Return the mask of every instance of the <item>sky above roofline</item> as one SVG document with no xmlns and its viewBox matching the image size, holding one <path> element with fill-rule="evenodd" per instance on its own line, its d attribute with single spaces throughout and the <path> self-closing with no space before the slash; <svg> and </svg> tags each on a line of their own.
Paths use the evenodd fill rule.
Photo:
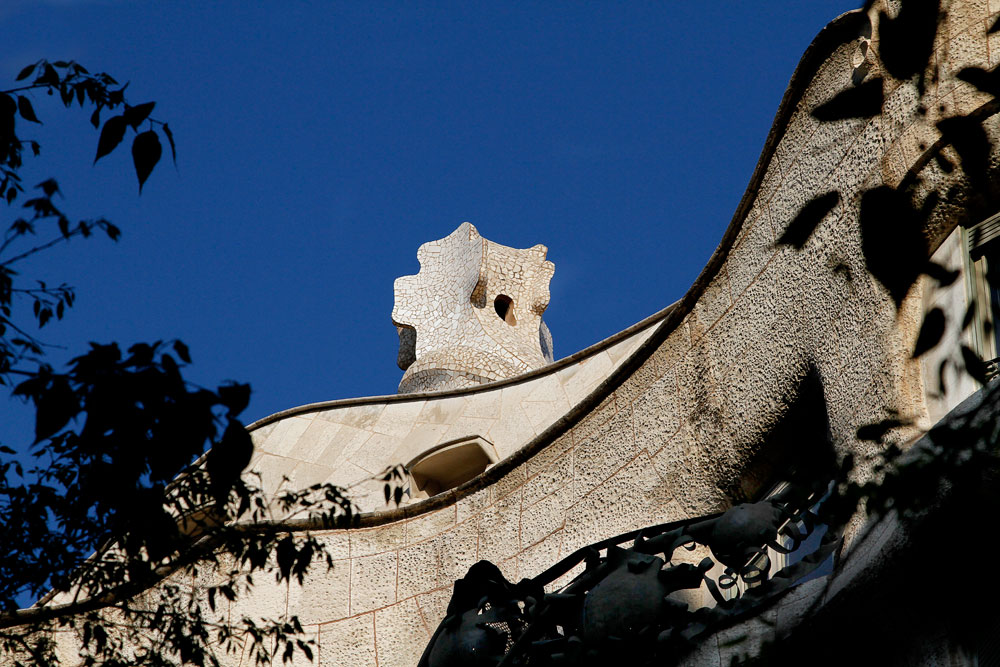
<svg viewBox="0 0 1000 667">
<path fill-rule="evenodd" d="M 77 218 L 106 216 L 124 230 L 121 242 L 72 243 L 22 268 L 25 275 L 77 286 L 79 302 L 66 318 L 42 331 L 57 362 L 84 351 L 87 341 L 183 339 L 195 358 L 190 377 L 209 386 L 229 378 L 253 384 L 247 422 L 299 404 L 394 392 L 402 373 L 396 366 L 397 335 L 390 321 L 393 279 L 417 272 L 416 248 L 470 220 L 487 239 L 516 248 L 545 243 L 555 270 L 546 319 L 559 359 L 610 336 L 682 297 L 715 249 L 747 185 L 784 90 L 802 53 L 823 25 L 854 6 L 815 1 L 757 3 L 355 3 L 47 1 L 5 3 L 0 18 L 5 44 L 0 73 L 11 85 L 18 69 L 39 58 L 72 59 L 126 82 L 131 103 L 156 100 L 155 117 L 170 122 L 178 143 L 178 166 L 161 163 L 139 196 L 127 149 L 91 166 L 97 138 L 85 112 L 36 96 L 35 108 L 45 125 L 31 130 L 44 152 L 24 170 L 28 185 L 54 176 L 62 186 L 65 208 Z M 7 445 L 24 436 L 27 413 L 11 402 L 0 438 Z"/>
</svg>

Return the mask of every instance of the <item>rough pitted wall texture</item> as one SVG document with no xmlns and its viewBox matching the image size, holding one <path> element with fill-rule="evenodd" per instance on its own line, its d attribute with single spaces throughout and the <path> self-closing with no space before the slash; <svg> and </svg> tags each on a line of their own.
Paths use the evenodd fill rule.
<svg viewBox="0 0 1000 667">
<path fill-rule="evenodd" d="M 471 223 L 465 222 L 446 238 L 421 245 L 417 254 L 422 268 L 417 275 L 398 278 L 394 283 L 395 301 L 392 318 L 400 332 L 401 365 L 406 364 L 406 371 L 399 387 L 400 394 L 476 386 L 493 380 L 512 377 L 542 366 L 547 362 L 540 344 L 541 317 L 549 303 L 549 283 L 554 271 L 553 264 L 545 260 L 547 249 L 541 244 L 522 251 L 485 240 Z M 506 320 L 498 315 L 494 303 L 498 298 L 507 300 L 511 311 Z"/>
<path fill-rule="evenodd" d="M 803 379 L 816 374 L 828 412 L 830 437 L 840 452 L 865 450 L 855 437 L 857 426 L 887 417 L 891 411 L 924 419 L 923 388 L 919 364 L 908 359 L 921 311 L 920 288 L 914 289 L 898 313 L 886 291 L 866 272 L 856 211 L 859 190 L 886 182 L 896 184 L 932 141 L 939 108 L 918 115 L 913 84 L 889 82 L 885 117 L 820 124 L 808 112 L 849 85 L 856 67 L 867 59 L 870 76 L 876 76 L 877 30 L 866 51 L 857 19 L 841 19 L 816 41 L 819 62 L 786 101 L 787 121 L 779 117 L 773 152 L 765 155 L 744 209 L 690 297 L 693 305 L 679 322 L 667 321 L 652 354 L 588 414 L 494 484 L 461 498 L 454 505 L 411 520 L 327 537 L 347 544 L 338 586 L 329 590 L 329 600 L 351 600 L 347 616 L 332 611 L 319 626 L 321 663 L 338 664 L 339 651 L 352 650 L 354 664 L 412 665 L 443 614 L 453 580 L 478 559 L 493 560 L 511 580 L 536 575 L 565 555 L 588 543 L 645 525 L 704 514 L 726 506 L 760 482 L 745 473 L 763 455 L 762 442 L 795 401 Z M 965 65 L 993 66 L 986 34 L 991 9 L 985 1 L 953 3 L 936 45 L 942 74 L 934 89 L 947 114 L 976 107 L 983 99 L 953 77 Z M 826 217 L 800 253 L 773 243 L 807 200 L 833 188 L 843 192 L 842 202 Z M 723 632 L 692 657 L 693 664 L 726 664 L 731 651 Z M 809 596 L 804 590 L 771 615 L 786 624 L 796 617 L 795 603 Z M 955 224 L 937 216 L 927 235 L 938 240 Z M 929 185 L 941 186 L 949 177 L 928 167 Z"/>
<path fill-rule="evenodd" d="M 270 419 L 250 429 L 256 450 L 249 469 L 258 472 L 265 492 L 271 494 L 284 482 L 289 488 L 303 488 L 315 483 L 329 483 L 352 488 L 351 497 L 361 511 L 385 510 L 382 482 L 368 481 L 389 465 L 406 463 L 443 442 L 479 435 L 493 445 L 501 458 L 508 457 L 543 432 L 599 386 L 626 359 L 649 338 L 656 326 L 650 323 L 606 347 L 546 367 L 534 376 L 473 392 L 434 394 L 414 398 L 394 397 L 390 400 L 343 401 L 302 410 L 284 418 Z"/>
</svg>

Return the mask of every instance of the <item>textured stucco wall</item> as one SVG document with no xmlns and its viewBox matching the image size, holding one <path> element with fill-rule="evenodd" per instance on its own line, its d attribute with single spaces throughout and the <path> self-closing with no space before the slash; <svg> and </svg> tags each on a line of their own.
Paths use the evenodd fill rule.
<svg viewBox="0 0 1000 667">
<path fill-rule="evenodd" d="M 494 445 L 500 458 L 508 457 L 543 432 L 592 391 L 652 334 L 662 313 L 599 345 L 513 381 L 497 383 L 476 391 L 450 392 L 341 401 L 309 406 L 258 422 L 250 427 L 256 451 L 249 467 L 260 474 L 264 489 L 272 493 L 287 475 L 289 488 L 303 488 L 319 481 L 352 488 L 352 498 L 362 512 L 385 509 L 381 482 L 365 482 L 390 465 L 405 463 L 438 444 L 467 436 L 480 436 Z"/>
<path fill-rule="evenodd" d="M 840 452 L 865 450 L 855 437 L 858 426 L 887 417 L 892 410 L 926 421 L 920 365 L 908 358 L 923 307 L 920 287 L 913 290 L 898 314 L 886 291 L 866 272 L 854 199 L 861 189 L 884 183 L 896 184 L 921 155 L 920 143 L 933 143 L 935 115 L 974 108 L 983 98 L 953 78 L 954 72 L 967 65 L 991 66 L 986 31 L 991 9 L 986 2 L 953 3 L 936 49 L 943 76 L 933 85 L 941 106 L 920 117 L 913 85 L 890 82 L 884 117 L 819 124 L 808 111 L 846 87 L 859 60 L 869 59 L 876 75 L 877 30 L 864 56 L 858 16 L 842 18 L 824 31 L 805 57 L 776 121 L 775 131 L 732 227 L 699 281 L 620 374 L 598 389 L 585 414 L 542 434 L 489 477 L 490 484 L 428 514 L 367 529 L 329 534 L 345 556 L 333 576 L 316 574 L 316 582 L 338 606 L 325 614 L 310 604 L 289 600 L 289 612 L 310 611 L 319 641 L 322 664 L 413 664 L 443 613 L 453 580 L 479 558 L 491 559 L 512 579 L 535 575 L 579 546 L 634 528 L 711 512 L 754 490 L 762 480 L 746 473 L 764 456 L 763 443 L 795 401 L 802 380 L 815 372 L 821 384 L 833 443 Z M 843 202 L 821 224 L 802 252 L 774 248 L 774 241 L 807 200 L 834 187 L 844 193 Z M 938 242 L 956 222 L 944 212 L 935 216 L 927 235 Z M 727 638 L 720 633 L 693 662 L 716 663 Z M 926 186 L 947 187 L 948 176 L 930 167 Z M 797 443 L 808 452 L 814 442 Z"/>
</svg>

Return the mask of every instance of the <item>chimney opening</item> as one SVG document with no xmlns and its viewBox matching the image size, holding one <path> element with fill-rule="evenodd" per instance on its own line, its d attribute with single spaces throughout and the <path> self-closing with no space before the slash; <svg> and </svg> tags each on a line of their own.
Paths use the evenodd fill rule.
<svg viewBox="0 0 1000 667">
<path fill-rule="evenodd" d="M 513 301 L 509 296 L 503 294 L 499 294 L 494 301 L 494 305 L 497 315 L 509 325 L 516 326 L 516 319 L 514 314 Z"/>
</svg>

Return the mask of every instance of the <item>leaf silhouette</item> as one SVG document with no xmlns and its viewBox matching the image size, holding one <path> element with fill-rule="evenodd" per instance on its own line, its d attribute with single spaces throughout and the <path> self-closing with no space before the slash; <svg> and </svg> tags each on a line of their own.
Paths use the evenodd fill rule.
<svg viewBox="0 0 1000 667">
<path fill-rule="evenodd" d="M 48 63 L 45 63 L 43 69 L 43 74 L 36 79 L 35 83 L 57 86 L 59 85 L 60 81 L 58 74 L 52 65 Z"/>
<path fill-rule="evenodd" d="M 21 116 L 26 120 L 41 124 L 41 122 L 36 116 L 30 101 L 26 96 L 18 96 L 18 108 Z"/>
<path fill-rule="evenodd" d="M 961 352 L 967 372 L 978 382 L 985 385 L 987 381 L 986 372 L 986 365 L 975 352 L 965 345 L 962 345 Z"/>
<path fill-rule="evenodd" d="M 5 160 L 10 151 L 12 150 L 15 137 L 15 128 L 16 122 L 17 104 L 13 98 L 1 92 L 0 93 L 0 160 Z"/>
<path fill-rule="evenodd" d="M 206 468 L 209 473 L 212 492 L 218 502 L 224 502 L 237 479 L 249 462 L 253 452 L 253 445 L 249 435 L 243 426 L 234 420 L 231 420 L 219 442 L 208 451 L 206 458 Z"/>
<path fill-rule="evenodd" d="M 109 222 L 105 221 L 100 221 L 98 226 L 102 226 L 110 240 L 116 241 L 120 238 L 121 232 L 119 228 Z"/>
<path fill-rule="evenodd" d="M 247 384 L 232 383 L 218 387 L 218 394 L 220 398 L 220 402 L 227 407 L 231 414 L 235 416 L 244 410 L 249 403 L 251 394 L 251 387 Z"/>
<path fill-rule="evenodd" d="M 988 34 L 992 34 L 1000 30 L 1000 16 L 999 15 L 995 21 L 992 24 L 988 30 Z"/>
<path fill-rule="evenodd" d="M 125 119 L 121 114 L 108 119 L 105 123 L 103 127 L 99 138 L 97 152 L 94 162 L 95 164 L 102 157 L 113 151 L 123 139 L 127 126 Z"/>
<path fill-rule="evenodd" d="M 890 18 L 886 12 L 881 11 L 879 22 L 880 44 L 880 57 L 887 70 L 893 77 L 904 80 L 924 71 L 930 59 L 938 24 L 940 4 L 939 0 L 926 0 L 918 2 L 911 1 L 900 3 L 900 9 L 896 18 Z"/>
<path fill-rule="evenodd" d="M 972 324 L 976 313 L 976 300 L 972 299 L 968 306 L 965 314 L 963 317 L 961 328 L 963 332 Z"/>
<path fill-rule="evenodd" d="M 138 130 L 138 126 L 149 116 L 155 106 L 155 101 L 128 107 L 123 114 L 127 123 L 132 126 L 134 130 Z"/>
<path fill-rule="evenodd" d="M 978 67 L 967 67 L 958 72 L 956 77 L 961 80 L 971 84 L 981 91 L 996 96 L 1000 95 L 1000 65 L 990 70 L 985 70 Z"/>
<path fill-rule="evenodd" d="M 190 354 L 188 346 L 179 340 L 175 340 L 173 344 L 174 349 L 183 362 L 190 364 L 191 360 Z"/>
<path fill-rule="evenodd" d="M 173 134 L 169 127 L 167 123 L 163 123 L 162 129 L 164 133 L 167 138 L 169 145 L 171 149 L 172 159 L 176 166 L 176 152 Z"/>
<path fill-rule="evenodd" d="M 914 207 L 908 195 L 885 185 L 866 191 L 862 194 L 859 216 L 862 235 L 862 249 L 868 270 L 888 291 L 898 309 L 909 290 L 926 267 L 927 255 L 927 245 L 921 233 L 921 215 Z"/>
<path fill-rule="evenodd" d="M 889 430 L 897 427 L 909 425 L 911 422 L 907 420 L 901 420 L 897 418 L 890 418 L 874 423 L 865 425 L 858 428 L 857 433 L 858 440 L 880 441 Z"/>
<path fill-rule="evenodd" d="M 13 123 L 15 119 L 15 115 L 18 109 L 17 104 L 13 97 L 4 93 L 0 92 L 0 113 L 5 119 L 9 117 L 11 123 Z"/>
<path fill-rule="evenodd" d="M 924 273 L 936 281 L 940 287 L 946 287 L 951 285 L 959 278 L 961 274 L 959 270 L 949 270 L 945 267 L 935 262 L 929 262 L 925 268 Z"/>
<path fill-rule="evenodd" d="M 51 178 L 36 185 L 35 187 L 42 190 L 47 197 L 51 197 L 59 191 L 58 182 Z"/>
<path fill-rule="evenodd" d="M 915 344 L 911 358 L 917 358 L 929 351 L 939 343 L 945 331 L 946 319 L 944 312 L 939 308 L 935 307 L 926 314 Z"/>
<path fill-rule="evenodd" d="M 950 160 L 938 151 L 934 157 L 936 163 L 943 173 L 950 174 L 954 170 L 954 166 Z"/>
<path fill-rule="evenodd" d="M 36 406 L 35 442 L 39 442 L 61 430 L 79 410 L 79 400 L 66 379 L 61 377 L 52 380 L 44 392 L 40 392 L 32 397 Z"/>
<path fill-rule="evenodd" d="M 776 246 L 783 245 L 791 245 L 797 250 L 801 250 L 820 222 L 840 201 L 840 193 L 835 190 L 813 198 L 802 207 L 794 219 L 790 222 L 781 236 L 775 243 Z"/>
<path fill-rule="evenodd" d="M 25 79 L 29 77 L 34 70 L 37 64 L 38 63 L 27 66 L 23 68 L 17 76 L 15 81 L 20 81 Z"/>
<path fill-rule="evenodd" d="M 139 182 L 140 193 L 145 182 L 162 155 L 162 148 L 158 137 L 155 131 L 150 130 L 137 135 L 132 144 L 132 153 L 134 165 Z"/>
<path fill-rule="evenodd" d="M 946 358 L 940 363 L 938 371 L 939 389 L 939 395 L 943 397 L 947 392 L 946 375 L 948 367 L 950 364 L 950 360 Z"/>
<path fill-rule="evenodd" d="M 982 125 L 981 119 L 965 116 L 957 116 L 939 121 L 936 126 L 941 133 L 943 139 L 952 145 L 960 158 L 962 169 L 976 187 L 984 187 L 989 164 L 989 158 L 992 146 L 988 136 Z"/>
<path fill-rule="evenodd" d="M 832 121 L 853 118 L 866 118 L 878 115 L 881 111 L 884 99 L 883 95 L 882 78 L 876 77 L 855 87 L 851 87 L 837 94 L 831 99 L 815 108 L 812 112 L 812 116 L 821 121 Z"/>
</svg>

